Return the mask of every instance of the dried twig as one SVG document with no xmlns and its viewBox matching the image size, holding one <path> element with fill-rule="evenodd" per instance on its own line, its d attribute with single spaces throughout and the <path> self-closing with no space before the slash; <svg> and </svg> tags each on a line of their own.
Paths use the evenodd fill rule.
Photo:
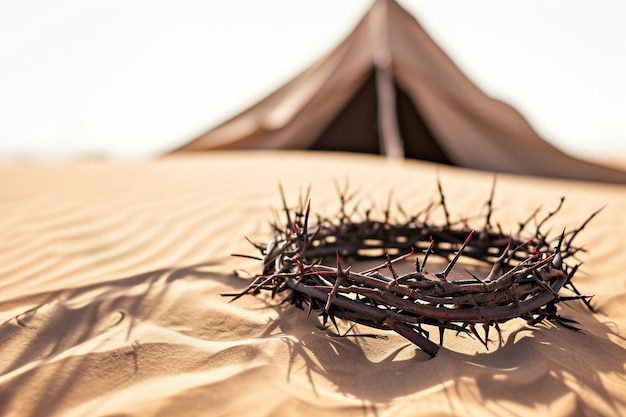
<svg viewBox="0 0 626 417">
<path fill-rule="evenodd" d="M 581 295 L 571 281 L 579 265 L 568 265 L 567 260 L 581 250 L 571 242 L 597 213 L 593 213 L 580 227 L 555 239 L 550 238 L 539 229 L 561 209 L 563 202 L 536 224 L 534 235 L 522 236 L 522 232 L 539 210 L 521 224 L 517 236 L 504 235 L 501 228 L 491 227 L 495 182 L 495 177 L 481 231 L 470 230 L 464 222 L 451 222 L 441 183 L 438 178 L 439 204 L 445 215 L 445 223 L 439 226 L 428 221 L 428 213 L 434 209 L 432 204 L 414 216 L 402 211 L 405 222 L 396 222 L 390 215 L 391 197 L 384 210 L 382 220 L 372 219 L 370 210 L 366 210 L 362 221 L 355 220 L 356 210 L 349 214 L 348 205 L 356 194 L 349 194 L 347 184 L 341 191 L 336 183 L 340 200 L 340 209 L 336 217 L 318 219 L 317 224 L 311 225 L 309 191 L 294 213 L 289 210 L 281 187 L 280 191 L 285 217 L 285 224 L 274 223 L 275 234 L 267 245 L 250 242 L 263 253 L 263 270 L 246 289 L 237 294 L 225 294 L 236 299 L 246 294 L 255 294 L 265 289 L 273 295 L 287 291 L 289 302 L 301 308 L 307 306 L 307 316 L 315 309 L 325 320 L 330 319 L 334 324 L 337 317 L 374 328 L 395 331 L 434 357 L 440 347 L 429 339 L 429 334 L 422 326 L 436 326 L 439 330 L 441 346 L 445 329 L 476 336 L 488 349 L 489 327 L 495 327 L 502 346 L 502 335 L 498 324 L 516 318 L 525 318 L 530 325 L 546 319 L 559 322 L 566 327 L 576 329 L 570 320 L 558 316 L 556 306 L 560 302 L 582 299 L 591 310 L 588 297 Z M 483 278 L 472 275 L 471 279 L 452 280 L 447 277 L 461 258 L 470 258 L 490 267 L 490 272 Z M 381 258 L 385 261 L 378 266 L 359 272 L 342 266 L 341 257 L 358 259 Z M 411 256 L 414 250 L 424 252 L 422 263 L 416 256 L 414 272 L 400 275 L 395 270 L 394 263 Z M 451 259 L 441 272 L 431 274 L 426 271 L 427 261 L 432 253 Z M 564 286 L 576 293 L 572 296 L 559 295 Z M 325 265 L 323 261 L 334 255 L 336 266 Z M 476 328 L 479 323 L 483 330 L 482 336 Z M 385 269 L 389 271 L 390 277 L 380 272 Z M 424 221 L 417 220 L 424 214 Z"/>
</svg>

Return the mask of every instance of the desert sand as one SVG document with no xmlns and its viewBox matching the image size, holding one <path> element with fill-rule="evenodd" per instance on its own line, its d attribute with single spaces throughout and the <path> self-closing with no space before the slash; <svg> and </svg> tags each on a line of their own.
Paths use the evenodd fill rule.
<svg viewBox="0 0 626 417">
<path fill-rule="evenodd" d="M 294 205 L 301 191 L 310 185 L 313 212 L 332 214 L 339 204 L 333 180 L 360 191 L 365 205 L 384 206 L 390 191 L 405 208 L 418 210 L 437 198 L 436 177 L 440 177 L 453 216 L 468 216 L 482 210 L 491 188 L 493 174 L 414 161 L 389 161 L 376 156 L 280 151 L 274 152 L 218 152 L 141 161 L 28 163 L 2 162 L 0 171 L 0 416 L 302 416 L 535 416 L 626 415 L 626 271 L 624 260 L 626 228 L 626 186 L 498 174 L 494 218 L 504 230 L 513 229 L 539 206 L 547 213 L 565 196 L 564 208 L 549 223 L 555 232 L 580 225 L 594 210 L 605 207 L 576 238 L 585 249 L 575 283 L 583 293 L 593 295 L 594 314 L 577 300 L 561 306 L 561 314 L 579 322 L 579 333 L 548 322 L 531 326 L 518 319 L 503 324 L 503 346 L 492 340 L 488 349 L 468 335 L 451 336 L 434 359 L 398 335 L 389 334 L 387 339 L 337 336 L 335 328 L 321 329 L 319 320 L 275 298 L 246 296 L 232 303 L 220 293 L 241 291 L 249 282 L 248 274 L 260 273 L 258 261 L 230 256 L 234 253 L 259 254 L 245 239 L 269 240 L 272 208 L 280 208 L 279 182 Z"/>
</svg>

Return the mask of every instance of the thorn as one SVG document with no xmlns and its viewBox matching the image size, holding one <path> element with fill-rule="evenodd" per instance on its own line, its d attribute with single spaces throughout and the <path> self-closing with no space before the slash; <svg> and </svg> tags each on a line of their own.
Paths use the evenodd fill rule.
<svg viewBox="0 0 626 417">
<path fill-rule="evenodd" d="M 499 342 L 499 347 L 502 347 L 503 345 L 503 340 L 501 328 L 500 328 L 498 323 L 496 322 L 494 322 L 494 326 L 496 329 L 498 334 Z"/>
<path fill-rule="evenodd" d="M 330 319 L 330 320 L 334 326 L 338 334 L 340 333 L 336 320 L 334 315 L 329 313 L 326 313 L 325 316 L 324 325 L 325 327 L 327 320 L 325 319 Z"/>
<path fill-rule="evenodd" d="M 332 289 L 328 295 L 327 302 L 324 310 L 328 313 L 330 309 L 332 302 L 335 297 L 339 287 L 344 282 L 345 275 L 349 268 L 344 271 L 342 268 L 338 251 L 336 251 L 337 267 L 337 274 L 334 285 L 333 285 Z"/>
<path fill-rule="evenodd" d="M 450 224 L 449 214 L 445 201 L 445 197 L 441 183 L 439 175 L 439 171 L 437 169 L 437 184 L 440 197 L 440 203 L 444 212 L 446 221 L 446 224 L 449 228 Z"/>
<path fill-rule="evenodd" d="M 435 244 L 434 240 L 432 236 L 430 236 L 430 242 L 428 247 L 425 252 L 425 255 L 420 268 L 421 271 L 424 271 L 428 257 L 430 254 L 434 253 L 433 250 Z"/>
<path fill-rule="evenodd" d="M 537 233 L 539 233 L 540 228 L 552 217 L 561 209 L 564 202 L 565 198 L 566 197 L 562 196 L 558 205 L 556 209 L 549 213 L 544 217 L 544 219 L 539 222 L 536 227 Z"/>
<path fill-rule="evenodd" d="M 557 301 L 564 302 L 576 300 L 581 300 L 585 303 L 587 304 L 595 295 L 576 295 L 574 296 L 559 296 Z"/>
<path fill-rule="evenodd" d="M 473 334 L 474 334 L 485 347 L 487 349 L 488 349 L 486 341 L 482 338 L 476 329 L 474 325 L 474 323 L 470 323 L 470 329 L 472 333 Z"/>
<path fill-rule="evenodd" d="M 347 337 L 349 332 L 353 330 L 353 329 L 356 325 L 356 323 L 353 323 L 345 332 L 343 336 L 343 337 Z"/>
<path fill-rule="evenodd" d="M 262 258 L 257 256 L 242 254 L 231 253 L 230 256 L 237 257 L 239 257 L 251 259 L 261 261 L 264 259 Z"/>
<path fill-rule="evenodd" d="M 453 258 L 442 272 L 434 274 L 437 277 L 443 281 L 446 281 L 447 276 L 451 271 L 461 255 L 463 251 L 466 247 L 470 241 L 474 233 L 473 229 L 467 237 L 463 244 L 455 254 L 454 258 Z"/>
<path fill-rule="evenodd" d="M 303 230 L 303 234 L 302 249 L 301 248 L 302 253 L 304 253 L 308 244 L 308 222 L 310 213 L 311 199 L 309 199 L 308 202 L 305 214 Z"/>
<path fill-rule="evenodd" d="M 392 261 L 387 248 L 385 248 L 385 253 L 387 261 L 386 260 L 386 265 L 390 272 L 391 272 L 394 279 L 393 282 L 397 281 L 398 277 L 398 275 L 395 271 L 392 265 Z"/>
<path fill-rule="evenodd" d="M 465 269 L 465 272 L 471 276 L 475 281 L 483 283 L 482 282 L 484 281 L 482 281 L 475 275 L 470 271 L 467 269 Z"/>
<path fill-rule="evenodd" d="M 290 229 L 292 228 L 292 224 L 293 224 L 291 220 L 290 211 L 287 206 L 286 200 L 283 188 L 281 183 L 279 182 L 278 187 L 279 185 L 279 191 L 281 196 L 283 207 L 284 210 L 287 218 L 287 228 Z"/>
<path fill-rule="evenodd" d="M 497 175 L 495 172 L 493 176 L 492 186 L 489 199 L 486 204 L 488 209 L 485 221 L 485 229 L 487 229 L 491 228 L 491 216 L 493 212 L 493 202 L 494 198 L 497 179 Z"/>
<path fill-rule="evenodd" d="M 565 229 L 563 229 L 562 233 L 558 242 L 554 250 L 554 258 L 552 262 L 552 265 L 557 269 L 561 270 L 562 268 L 562 262 L 561 247 L 564 240 L 565 234 Z"/>
<path fill-rule="evenodd" d="M 490 324 L 487 322 L 488 323 L 483 323 L 483 325 L 485 336 L 485 346 L 486 350 L 489 350 L 487 343 L 488 343 L 489 339 L 488 337 L 489 333 Z"/>
<path fill-rule="evenodd" d="M 509 236 L 509 240 L 506 247 L 501 255 L 494 263 L 490 272 L 484 281 L 488 282 L 496 280 L 500 275 L 500 271 L 502 268 L 505 260 L 507 259 L 511 244 L 511 236 Z"/>
<path fill-rule="evenodd" d="M 606 205 L 604 205 L 589 216 L 583 223 L 583 224 L 576 229 L 568 240 L 565 250 L 567 252 L 570 250 L 572 242 L 579 232 L 583 230 L 590 221 L 606 207 Z"/>
<path fill-rule="evenodd" d="M 340 274 L 342 270 L 342 268 L 340 258 L 338 251 L 336 251 L 336 257 L 337 269 Z"/>
<path fill-rule="evenodd" d="M 264 246 L 254 242 L 249 238 L 246 236 L 243 237 L 247 240 L 246 241 L 259 250 L 261 250 L 261 251 L 265 248 Z"/>
</svg>

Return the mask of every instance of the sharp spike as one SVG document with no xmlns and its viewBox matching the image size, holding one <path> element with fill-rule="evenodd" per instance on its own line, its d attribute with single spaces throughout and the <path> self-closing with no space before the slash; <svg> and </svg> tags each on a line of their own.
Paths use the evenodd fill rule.
<svg viewBox="0 0 626 417">
<path fill-rule="evenodd" d="M 497 179 L 497 175 L 495 172 L 493 176 L 492 186 L 489 199 L 487 202 L 487 213 L 485 221 L 485 229 L 490 229 L 491 227 L 491 216 L 493 212 L 493 202 L 494 198 Z"/>
<path fill-rule="evenodd" d="M 503 252 L 500 256 L 494 263 L 490 272 L 484 281 L 488 282 L 496 280 L 500 275 L 500 271 L 502 270 L 504 263 L 508 257 L 509 252 L 511 244 L 511 236 L 509 236 L 509 240 L 507 245 Z"/>
<path fill-rule="evenodd" d="M 335 317 L 333 314 L 327 313 L 327 315 L 330 320 L 334 326 L 338 334 L 340 333 Z"/>
<path fill-rule="evenodd" d="M 450 224 L 450 219 L 449 212 L 446 205 L 445 198 L 445 197 L 439 175 L 439 173 L 437 170 L 437 184 L 438 190 L 440 197 L 440 202 L 442 209 L 443 209 L 446 221 L 446 225 L 449 227 L 451 223 Z"/>
<path fill-rule="evenodd" d="M 283 205 L 283 207 L 287 220 L 287 229 L 290 230 L 293 228 L 293 225 L 290 214 L 290 210 L 288 208 L 284 191 L 281 183 L 279 182 L 278 187 L 279 185 L 279 190 L 281 197 Z"/>
<path fill-rule="evenodd" d="M 503 341 L 502 332 L 500 327 L 498 323 L 496 322 L 494 322 L 495 328 L 497 330 L 499 341 L 499 347 L 502 347 L 503 345 Z"/>
<path fill-rule="evenodd" d="M 462 245 L 459 249 L 455 254 L 454 258 L 453 258 L 442 272 L 434 274 L 443 281 L 446 281 L 447 276 L 451 271 L 461 255 L 463 251 L 466 247 L 470 241 L 475 231 L 471 231 Z"/>
<path fill-rule="evenodd" d="M 485 346 L 486 350 L 489 350 L 488 345 L 489 339 L 488 335 L 489 336 L 490 323 L 486 322 L 487 323 L 483 323 L 483 325 L 485 337 L 484 342 L 485 340 Z"/>
<path fill-rule="evenodd" d="M 476 329 L 474 323 L 470 323 L 470 329 L 472 334 L 477 337 L 480 342 L 487 348 L 487 344 L 486 342 L 480 335 Z"/>
<path fill-rule="evenodd" d="M 420 270 L 424 272 L 426 264 L 428 258 L 431 253 L 433 253 L 433 249 L 435 244 L 434 240 L 431 235 L 430 238 L 430 242 L 428 248 L 426 249 L 424 258 L 423 258 Z"/>
<path fill-rule="evenodd" d="M 324 310 L 328 313 L 330 309 L 333 299 L 334 299 L 339 288 L 343 282 L 346 274 L 350 267 L 344 271 L 341 266 L 340 257 L 338 251 L 336 251 L 337 267 L 337 275 L 333 287 L 328 295 L 327 302 Z"/>
</svg>

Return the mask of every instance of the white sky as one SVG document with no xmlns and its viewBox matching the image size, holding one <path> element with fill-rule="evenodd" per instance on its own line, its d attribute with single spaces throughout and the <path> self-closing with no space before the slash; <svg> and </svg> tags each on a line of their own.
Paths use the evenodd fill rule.
<svg viewBox="0 0 626 417">
<path fill-rule="evenodd" d="M 193 0 L 8 0 L 0 2 L 0 156 L 53 157 L 100 155 L 115 157 L 154 156 L 184 143 L 259 100 L 327 52 L 348 34 L 372 2 L 365 0 L 320 0 L 314 1 L 274 0 L 237 0 L 219 1 Z M 619 0 L 522 0 L 429 1 L 400 0 L 468 76 L 489 94 L 514 105 L 545 139 L 569 152 L 585 156 L 626 156 L 626 2 Z"/>
</svg>

